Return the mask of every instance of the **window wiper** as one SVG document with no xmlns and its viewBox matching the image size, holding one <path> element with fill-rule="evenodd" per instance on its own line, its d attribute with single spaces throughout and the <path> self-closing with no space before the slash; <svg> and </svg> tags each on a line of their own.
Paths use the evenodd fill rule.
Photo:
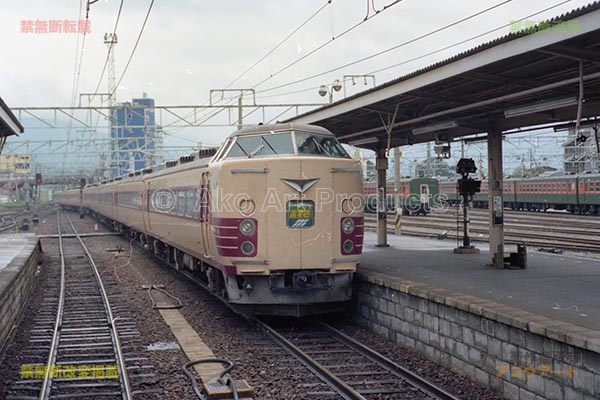
<svg viewBox="0 0 600 400">
<path fill-rule="evenodd" d="M 262 143 L 256 148 L 249 154 L 248 153 L 248 158 L 252 158 L 253 157 L 258 153 L 264 148 L 264 144 Z"/>
<path fill-rule="evenodd" d="M 315 139 L 317 138 L 312 137 L 313 140 L 319 150 L 323 153 L 331 157 L 332 155 Z"/>
<path fill-rule="evenodd" d="M 248 154 L 240 144 L 236 141 L 235 143 L 246 156 L 248 156 Z"/>
<path fill-rule="evenodd" d="M 273 147 L 266 139 L 266 138 L 262 137 L 264 138 L 261 138 L 264 144 L 265 142 L 273 152 L 274 154 L 278 154 L 278 153 Z"/>
</svg>

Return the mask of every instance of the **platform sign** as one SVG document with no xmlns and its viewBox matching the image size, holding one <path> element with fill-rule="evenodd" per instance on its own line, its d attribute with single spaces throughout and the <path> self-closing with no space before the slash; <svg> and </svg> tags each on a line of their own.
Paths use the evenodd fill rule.
<svg viewBox="0 0 600 400">
<path fill-rule="evenodd" d="M 503 224 L 503 203 L 502 196 L 493 196 L 493 224 L 495 225 L 499 225 Z"/>
<path fill-rule="evenodd" d="M 314 202 L 306 200 L 291 200 L 287 202 L 286 209 L 286 214 L 287 226 L 290 228 L 308 228 L 314 226 Z"/>
</svg>

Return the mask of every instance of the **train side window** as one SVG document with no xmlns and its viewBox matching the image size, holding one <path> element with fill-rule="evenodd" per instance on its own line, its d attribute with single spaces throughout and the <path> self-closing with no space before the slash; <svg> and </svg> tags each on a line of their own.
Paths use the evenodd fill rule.
<svg viewBox="0 0 600 400">
<path fill-rule="evenodd" d="M 185 216 L 188 217 L 192 217 L 192 213 L 194 206 L 194 190 L 192 189 L 188 189 L 184 192 L 186 193 L 186 197 Z"/>
<path fill-rule="evenodd" d="M 200 190 L 201 189 L 197 188 L 193 190 L 193 199 L 192 218 L 194 219 L 198 219 L 199 217 L 200 203 Z"/>
<path fill-rule="evenodd" d="M 168 213 L 172 215 L 176 215 L 177 207 L 177 201 L 178 201 L 176 192 L 178 191 L 174 190 L 172 191 L 173 195 L 173 203 L 170 208 L 169 207 Z"/>
<path fill-rule="evenodd" d="M 177 209 L 177 215 L 182 216 L 184 215 L 185 209 L 186 198 L 185 195 L 185 190 L 180 189 L 179 191 L 178 189 Z"/>
</svg>

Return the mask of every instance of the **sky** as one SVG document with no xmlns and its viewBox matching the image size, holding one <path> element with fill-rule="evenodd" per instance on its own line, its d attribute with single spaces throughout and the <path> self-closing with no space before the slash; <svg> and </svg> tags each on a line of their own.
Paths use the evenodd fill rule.
<svg viewBox="0 0 600 400">
<path fill-rule="evenodd" d="M 375 81 L 380 84 L 510 32 L 510 22 L 522 18 L 537 21 L 556 16 L 590 2 L 574 0 L 457 0 L 453 1 L 403 0 L 395 3 L 391 0 L 271 0 L 263 1 L 221 0 L 155 0 L 133 58 L 116 91 L 117 101 L 128 101 L 145 93 L 155 99 L 157 105 L 199 105 L 207 103 L 210 89 L 227 88 L 255 88 L 258 103 L 266 104 L 322 103 L 328 101 L 317 93 L 317 88 L 349 75 L 375 74 Z M 0 64 L 0 95 L 10 107 L 39 106 L 67 106 L 78 102 L 78 93 L 93 93 L 98 84 L 107 52 L 103 39 L 104 33 L 113 31 L 121 0 L 100 0 L 90 5 L 89 16 L 90 33 L 84 36 L 76 33 L 47 33 L 25 32 L 27 21 L 76 21 L 85 18 L 85 4 L 79 0 L 21 0 L 17 2 L 4 0 L 0 13 L 0 32 L 3 38 L 3 58 Z M 115 71 L 117 80 L 121 76 L 139 33 L 151 0 L 125 0 L 117 29 L 118 43 L 115 49 Z M 235 127 L 208 127 L 204 128 L 166 129 L 165 146 L 191 146 L 198 143 L 219 144 Z M 379 52 L 494 6 L 498 7 L 453 27 L 369 60 L 295 84 L 269 90 Z M 394 68 L 385 68 L 489 31 L 492 32 L 460 45 Z M 310 20 L 254 68 L 230 86 L 232 81 L 260 59 L 307 20 Z M 26 132 L 27 138 L 59 137 L 65 132 L 32 129 Z M 372 86 L 358 79 L 354 86 L 347 80 L 345 89 L 348 95 Z M 256 113 L 245 120 L 250 123 L 260 123 L 263 116 Z M 561 3 L 558 7 L 534 16 L 527 16 Z M 227 123 L 224 115 L 213 119 L 214 123 Z M 100 91 L 107 91 L 106 75 L 100 85 Z M 334 93 L 333 100 L 342 99 L 341 91 Z M 302 57 L 306 57 L 287 69 L 282 70 Z M 290 112 L 279 118 L 291 117 L 294 113 Z M 321 45 L 321 50 L 309 53 Z"/>
</svg>

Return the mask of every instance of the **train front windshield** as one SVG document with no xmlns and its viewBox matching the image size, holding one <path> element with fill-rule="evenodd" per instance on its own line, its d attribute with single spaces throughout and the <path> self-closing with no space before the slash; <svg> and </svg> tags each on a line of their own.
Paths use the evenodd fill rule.
<svg viewBox="0 0 600 400">
<path fill-rule="evenodd" d="M 323 135 L 317 135 L 309 133 L 299 132 L 295 133 L 297 152 L 300 154 L 305 154 L 345 158 L 349 158 L 349 156 L 335 137 Z"/>
<path fill-rule="evenodd" d="M 229 150 L 224 158 L 247 158 L 284 155 L 312 155 L 328 157 L 350 158 L 342 146 L 334 136 L 316 134 L 305 132 L 287 132 L 285 133 L 275 133 L 259 135 L 241 136 L 232 139 L 229 146 Z"/>
</svg>

